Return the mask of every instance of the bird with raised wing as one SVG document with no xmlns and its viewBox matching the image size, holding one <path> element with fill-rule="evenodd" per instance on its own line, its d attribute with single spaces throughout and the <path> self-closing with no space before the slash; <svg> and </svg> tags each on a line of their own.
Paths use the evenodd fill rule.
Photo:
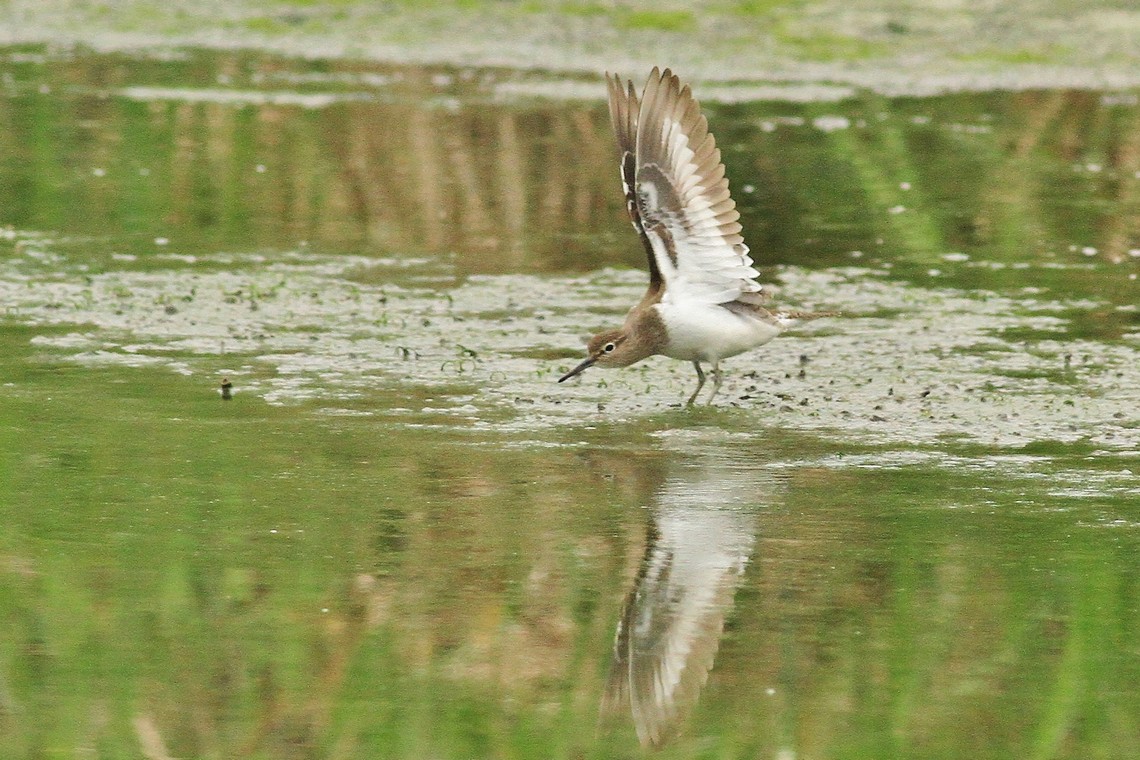
<svg viewBox="0 0 1140 760">
<path fill-rule="evenodd" d="M 697 374 L 698 386 L 686 403 L 692 406 L 707 380 L 701 363 L 710 364 L 714 383 L 709 403 L 721 387 L 720 361 L 763 345 L 795 323 L 835 313 L 771 310 L 762 305 L 766 299 L 741 232 L 720 152 L 689 86 L 668 69 L 653 68 L 639 100 L 632 83 L 607 74 L 609 109 L 621 156 L 621 174 L 631 221 L 647 252 L 650 278 L 648 289 L 641 301 L 630 310 L 622 327 L 597 334 L 587 344 L 588 357 L 558 380 L 562 383 L 591 367 L 626 367 L 655 354 L 692 362 Z"/>
</svg>

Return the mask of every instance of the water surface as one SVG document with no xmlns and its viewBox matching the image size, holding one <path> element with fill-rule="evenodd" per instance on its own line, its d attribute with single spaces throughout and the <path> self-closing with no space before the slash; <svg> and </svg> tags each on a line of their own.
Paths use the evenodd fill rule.
<svg viewBox="0 0 1140 760">
<path fill-rule="evenodd" d="M 190 52 L 144 59 L 27 48 L 4 50 L 0 67 L 0 421 L 0 615 L 0 742 L 5 757 L 626 757 L 655 745 L 668 757 L 1129 757 L 1140 740 L 1140 577 L 1137 572 L 1140 447 L 1140 107 L 1135 92 L 1043 91 L 892 98 L 855 91 L 840 100 L 748 100 L 731 86 L 710 86 L 706 103 L 754 254 L 782 305 L 843 310 L 730 362 L 718 406 L 684 411 L 692 368 L 663 359 L 557 386 L 590 332 L 618 322 L 643 289 L 642 253 L 626 222 L 600 83 L 484 69 L 383 67 Z M 218 395 L 223 376 L 235 385 L 232 401 Z"/>
</svg>

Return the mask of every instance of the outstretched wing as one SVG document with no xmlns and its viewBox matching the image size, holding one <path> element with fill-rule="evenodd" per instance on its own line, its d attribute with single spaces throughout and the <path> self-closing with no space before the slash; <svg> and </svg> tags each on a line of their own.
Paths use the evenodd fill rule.
<svg viewBox="0 0 1140 760">
<path fill-rule="evenodd" d="M 666 286 L 664 300 L 717 304 L 737 300 L 760 303 L 761 285 L 754 279 L 759 275 L 740 234 L 739 214 L 730 195 L 720 152 L 688 85 L 682 86 L 678 77 L 668 70 L 653 68 L 639 104 L 630 85 L 624 93 L 617 78 L 609 80 L 611 113 L 622 154 L 622 171 L 631 218 L 645 244 L 650 258 L 651 290 L 655 281 Z"/>
<path fill-rule="evenodd" d="M 623 188 L 631 221 L 646 250 L 650 275 L 650 291 L 655 292 L 661 288 L 663 281 L 650 240 L 646 234 L 638 207 L 636 184 L 637 168 L 636 161 L 639 103 L 632 81 L 623 83 L 619 76 L 606 74 L 610 115 L 621 156 L 620 163 Z"/>
</svg>

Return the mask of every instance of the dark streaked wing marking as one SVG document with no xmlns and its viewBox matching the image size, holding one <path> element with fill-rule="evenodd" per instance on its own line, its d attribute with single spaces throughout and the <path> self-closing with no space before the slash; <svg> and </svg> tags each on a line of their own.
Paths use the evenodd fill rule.
<svg viewBox="0 0 1140 760">
<path fill-rule="evenodd" d="M 623 188 L 626 198 L 627 210 L 634 228 L 641 239 L 647 253 L 650 275 L 650 291 L 656 292 L 662 286 L 663 280 L 649 239 L 646 234 L 638 209 L 636 151 L 637 123 L 640 105 L 632 82 L 623 84 L 619 76 L 606 74 L 609 93 L 609 108 L 612 124 L 621 154 L 620 162 Z"/>
</svg>

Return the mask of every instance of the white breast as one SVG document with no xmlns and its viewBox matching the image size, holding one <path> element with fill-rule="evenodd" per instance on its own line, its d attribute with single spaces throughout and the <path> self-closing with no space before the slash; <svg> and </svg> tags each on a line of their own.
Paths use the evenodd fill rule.
<svg viewBox="0 0 1140 760">
<path fill-rule="evenodd" d="M 781 332 L 781 327 L 760 318 L 730 310 L 722 306 L 691 303 L 677 304 L 663 302 L 655 305 L 667 331 L 668 345 L 663 354 L 671 358 L 690 361 L 715 362 L 744 352 L 768 342 Z"/>
</svg>

